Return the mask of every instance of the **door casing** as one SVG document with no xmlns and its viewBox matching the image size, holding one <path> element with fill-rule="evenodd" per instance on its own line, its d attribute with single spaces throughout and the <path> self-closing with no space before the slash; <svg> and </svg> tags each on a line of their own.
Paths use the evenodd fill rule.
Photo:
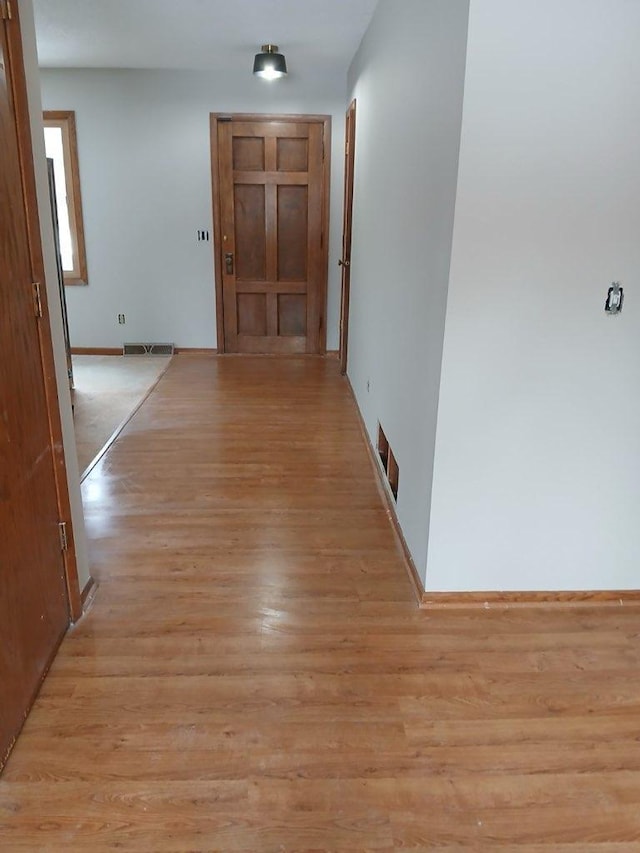
<svg viewBox="0 0 640 853">
<path fill-rule="evenodd" d="M 352 233 L 352 218 L 354 183 L 356 115 L 356 102 L 354 98 L 347 111 L 345 129 L 345 159 L 344 182 L 342 250 L 341 261 L 341 298 L 340 321 L 339 355 L 342 375 L 347 373 L 350 295 L 351 257 Z"/>
</svg>

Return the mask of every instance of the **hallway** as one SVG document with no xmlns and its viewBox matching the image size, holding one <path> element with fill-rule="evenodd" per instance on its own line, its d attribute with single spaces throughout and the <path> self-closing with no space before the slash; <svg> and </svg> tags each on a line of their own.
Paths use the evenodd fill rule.
<svg viewBox="0 0 640 853">
<path fill-rule="evenodd" d="M 90 611 L 67 636 L 0 781 L 0 849 L 8 851 L 264 851 L 518 851 L 522 853 L 632 853 L 640 843 L 640 648 L 638 607 L 420 611 L 375 481 L 351 396 L 334 359 L 177 356 L 149 398 L 82 485 L 97 589 Z"/>
</svg>

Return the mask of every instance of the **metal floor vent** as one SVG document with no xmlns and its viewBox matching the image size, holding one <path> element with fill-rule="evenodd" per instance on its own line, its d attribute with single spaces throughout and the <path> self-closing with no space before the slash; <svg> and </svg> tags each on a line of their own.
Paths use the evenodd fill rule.
<svg viewBox="0 0 640 853">
<path fill-rule="evenodd" d="M 138 342 L 134 343 L 123 343 L 123 355 L 159 355 L 166 356 L 174 354 L 174 343 L 167 343 Z"/>
</svg>

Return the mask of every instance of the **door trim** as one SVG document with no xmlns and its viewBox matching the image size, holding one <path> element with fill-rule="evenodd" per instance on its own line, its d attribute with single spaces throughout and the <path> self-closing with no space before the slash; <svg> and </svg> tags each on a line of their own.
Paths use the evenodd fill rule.
<svg viewBox="0 0 640 853">
<path fill-rule="evenodd" d="M 342 267 L 341 284 L 341 296 L 339 342 L 339 355 L 342 375 L 346 375 L 347 369 L 350 293 L 352 226 L 352 218 L 354 183 L 356 116 L 356 100 L 354 99 L 347 110 L 345 128 L 345 159 L 343 209 L 343 226 L 341 260 L 349 265 Z"/>
<path fill-rule="evenodd" d="M 213 241 L 216 317 L 217 352 L 222 355 L 225 351 L 223 290 L 222 285 L 222 261 L 221 248 L 222 244 L 220 198 L 220 184 L 218 170 L 218 126 L 219 122 L 238 121 L 270 121 L 294 123 L 318 123 L 322 125 L 323 156 L 323 176 L 321 221 L 322 225 L 322 248 L 320 285 L 318 295 L 319 325 L 319 345 L 318 354 L 322 355 L 326 354 L 326 326 L 329 250 L 330 174 L 331 158 L 331 116 L 319 114 L 295 114 L 210 113 L 210 137 L 213 211 Z"/>
<path fill-rule="evenodd" d="M 12 18 L 4 22 L 7 41 L 7 75 L 9 79 L 17 130 L 18 151 L 27 225 L 28 247 L 33 281 L 46 282 L 44 259 L 42 248 L 31 133 L 29 108 L 18 4 L 14 3 L 12 7 Z M 60 412 L 58 405 L 58 392 L 46 288 L 41 288 L 42 316 L 38 324 L 38 333 L 53 462 L 59 518 L 66 522 L 67 550 L 62 553 L 71 621 L 77 621 L 82 614 L 82 605 L 76 553 Z"/>
</svg>

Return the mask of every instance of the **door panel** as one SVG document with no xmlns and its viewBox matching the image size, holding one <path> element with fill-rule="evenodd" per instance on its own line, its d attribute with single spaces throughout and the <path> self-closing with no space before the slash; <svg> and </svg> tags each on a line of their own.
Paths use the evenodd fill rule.
<svg viewBox="0 0 640 853">
<path fill-rule="evenodd" d="M 5 761 L 69 619 L 67 590 L 58 530 L 58 505 L 38 330 L 34 306 L 25 203 L 22 186 L 15 114 L 7 70 L 9 66 L 5 25 L 0 25 L 0 256 L 0 543 L 0 769 Z"/>
<path fill-rule="evenodd" d="M 327 210 L 328 166 L 324 154 L 328 120 L 313 117 L 281 118 L 269 117 L 243 117 L 219 119 L 213 118 L 212 133 L 215 137 L 213 163 L 217 233 L 218 288 L 223 292 L 217 303 L 223 314 L 221 351 L 263 353 L 323 352 L 327 251 L 325 240 Z"/>
<path fill-rule="evenodd" d="M 285 336 L 289 335 L 294 336 L 303 334 L 306 326 L 306 299 L 304 295 L 290 294 L 280 294 L 278 297 L 278 323 L 279 321 L 278 333 Z"/>
<path fill-rule="evenodd" d="M 308 188 L 304 186 L 279 186 L 277 190 L 277 234 L 278 265 L 277 274 L 279 281 L 307 281 L 307 272 L 308 194 Z"/>
<path fill-rule="evenodd" d="M 283 138 L 277 140 L 277 170 L 281 172 L 291 171 L 307 172 L 309 167 L 309 148 L 307 139 Z"/>
<path fill-rule="evenodd" d="M 264 148 L 265 139 L 238 136 L 234 139 L 232 148 L 233 154 L 233 169 L 240 171 L 264 171 L 265 167 Z"/>
<path fill-rule="evenodd" d="M 235 272 L 237 281 L 265 281 L 267 266 L 265 199 L 265 187 L 260 185 L 239 184 L 234 187 L 235 233 Z"/>
</svg>

